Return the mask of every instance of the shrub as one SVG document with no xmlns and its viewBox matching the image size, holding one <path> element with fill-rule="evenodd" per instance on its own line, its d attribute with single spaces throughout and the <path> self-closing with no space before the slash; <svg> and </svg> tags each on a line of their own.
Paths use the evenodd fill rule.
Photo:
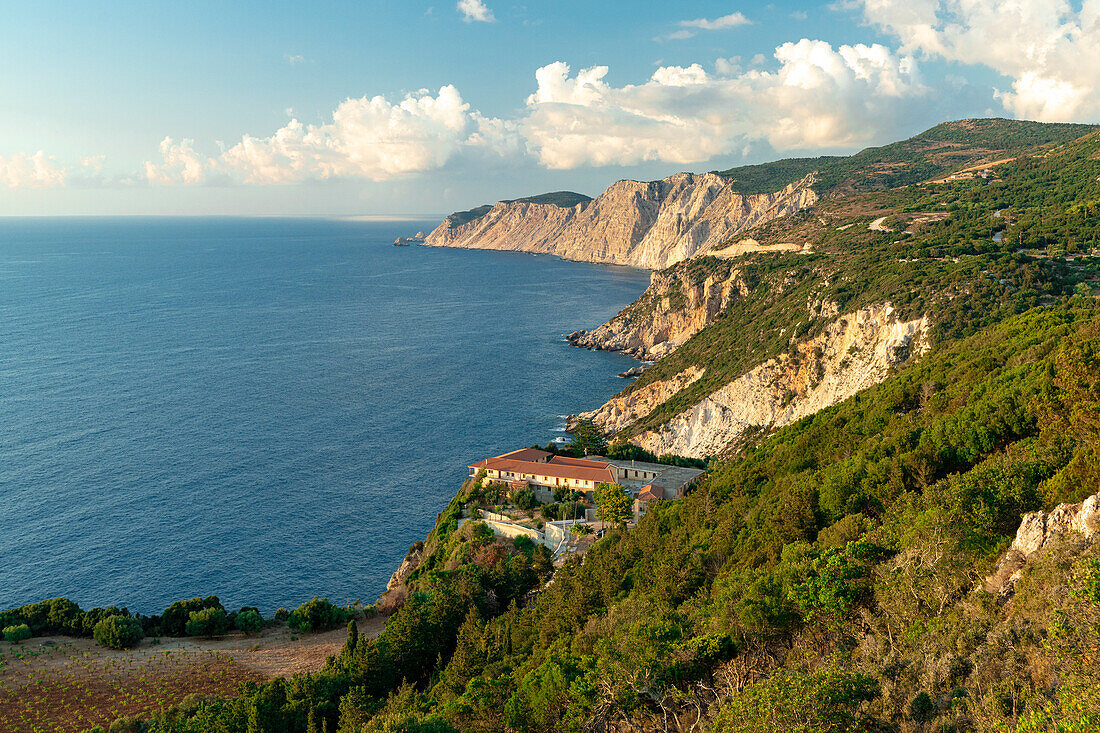
<svg viewBox="0 0 1100 733">
<path fill-rule="evenodd" d="M 511 499 L 513 504 L 518 508 L 525 511 L 531 510 L 538 504 L 533 491 L 529 488 L 522 488 L 513 492 Z"/>
<path fill-rule="evenodd" d="M 14 643 L 21 642 L 32 637 L 32 632 L 30 627 L 26 623 L 17 625 L 5 627 L 2 631 L 5 640 Z"/>
<path fill-rule="evenodd" d="M 126 649 L 134 646 L 142 639 L 143 635 L 141 624 L 136 620 L 122 615 L 113 615 L 98 621 L 93 630 L 93 636 L 96 642 L 103 646 L 114 649 Z"/>
<path fill-rule="evenodd" d="M 188 621 L 185 626 L 185 631 L 188 636 L 201 636 L 208 637 L 223 634 L 230 628 L 229 620 L 223 608 L 216 608 L 210 607 L 191 613 Z"/>
<path fill-rule="evenodd" d="M 193 612 L 200 611 L 210 608 L 221 609 L 224 613 L 224 608 L 217 596 L 212 595 L 205 598 L 198 597 L 187 600 L 176 601 L 169 606 L 162 615 L 161 620 L 162 633 L 167 636 L 183 636 L 186 632 L 186 626 L 190 619 Z"/>
<path fill-rule="evenodd" d="M 315 632 L 328 630 L 344 624 L 353 617 L 353 613 L 349 609 L 341 608 L 333 604 L 326 598 L 320 599 L 315 597 L 310 601 L 306 602 L 290 613 L 287 622 L 288 626 L 295 631 L 304 632 Z"/>
<path fill-rule="evenodd" d="M 285 608 L 280 607 L 276 611 L 273 618 L 276 622 L 281 623 L 285 623 L 289 620 L 290 612 Z"/>
<path fill-rule="evenodd" d="M 238 612 L 235 618 L 235 625 L 237 629 L 248 634 L 258 633 L 263 628 L 263 620 L 258 611 L 252 608 L 245 608 Z"/>
</svg>

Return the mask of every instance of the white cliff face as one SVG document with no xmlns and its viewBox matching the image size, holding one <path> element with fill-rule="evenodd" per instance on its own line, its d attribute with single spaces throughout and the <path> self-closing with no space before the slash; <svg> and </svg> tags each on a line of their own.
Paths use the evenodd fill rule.
<svg viewBox="0 0 1100 733">
<path fill-rule="evenodd" d="M 633 441 L 652 452 L 698 457 L 721 454 L 753 428 L 775 429 L 839 402 L 885 379 L 892 369 L 912 356 L 918 356 L 927 350 L 930 324 L 927 318 L 901 321 L 890 304 L 879 304 L 840 317 L 819 336 L 797 345 L 791 352 L 765 362 L 717 390 L 658 429 L 638 435 Z M 628 404 L 614 404 L 617 398 L 593 414 L 603 417 L 603 425 L 610 429 L 627 427 L 630 423 L 616 416 L 639 414 L 649 400 L 644 398 L 636 408 Z M 653 386 L 655 392 L 667 393 L 677 385 L 668 384 L 664 389 Z"/>
<path fill-rule="evenodd" d="M 706 370 L 694 366 L 677 374 L 673 378 L 650 383 L 628 394 L 614 397 L 597 410 L 581 414 L 579 418 L 591 420 L 604 433 L 616 433 L 649 414 L 652 410 L 701 378 Z"/>
<path fill-rule="evenodd" d="M 1024 515 L 1016 536 L 1005 555 L 985 582 L 985 590 L 1006 599 L 1012 595 L 1029 557 L 1062 541 L 1075 539 L 1087 542 L 1100 536 L 1100 495 L 1094 495 L 1081 502 L 1073 504 L 1061 504 L 1048 513 L 1040 511 Z"/>
<path fill-rule="evenodd" d="M 658 270 L 718 247 L 740 233 L 778 217 L 801 210 L 817 201 L 810 176 L 773 194 L 743 195 L 736 193 L 725 179 L 717 175 L 681 173 L 653 182 L 621 181 L 612 185 L 594 200 L 567 207 L 526 202 L 497 203 L 484 215 L 466 223 L 455 226 L 447 219 L 426 238 L 425 245 L 547 253 L 574 260 L 617 264 Z"/>
<path fill-rule="evenodd" d="M 706 274 L 700 279 L 687 272 L 676 268 L 652 273 L 650 286 L 637 301 L 626 308 L 610 321 L 593 331 L 570 334 L 569 341 L 580 347 L 624 352 L 643 360 L 656 361 L 671 353 L 681 344 L 708 325 L 737 298 L 745 296 L 749 291 L 736 270 L 731 272 L 721 269 Z"/>
</svg>

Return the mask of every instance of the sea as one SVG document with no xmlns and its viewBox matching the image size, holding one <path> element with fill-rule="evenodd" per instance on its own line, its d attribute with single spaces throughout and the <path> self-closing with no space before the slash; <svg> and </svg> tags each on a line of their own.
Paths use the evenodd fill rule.
<svg viewBox="0 0 1100 733">
<path fill-rule="evenodd" d="M 216 594 L 228 609 L 254 604 L 266 614 L 320 596 L 340 604 L 375 601 L 412 543 L 424 538 L 477 459 L 562 436 L 566 415 L 596 407 L 626 385 L 617 375 L 634 363 L 623 355 L 572 348 L 563 336 L 600 325 L 645 290 L 647 271 L 579 263 L 531 254 L 391 246 L 395 237 L 431 227 L 429 222 L 213 218 L 34 218 L 0 220 L 0 609 L 65 596 L 85 608 L 115 604 L 146 614 L 160 613 L 173 600 Z"/>
</svg>

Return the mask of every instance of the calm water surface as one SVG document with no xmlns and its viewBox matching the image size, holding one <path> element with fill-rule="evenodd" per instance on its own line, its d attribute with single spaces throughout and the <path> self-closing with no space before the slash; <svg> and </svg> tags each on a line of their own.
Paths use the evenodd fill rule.
<svg viewBox="0 0 1100 733">
<path fill-rule="evenodd" d="M 517 254 L 389 246 L 396 236 L 427 227 L 425 223 L 215 219 L 0 220 L 0 608 L 63 595 L 87 607 L 115 603 L 153 614 L 175 599 L 216 593 L 228 607 L 255 604 L 267 612 L 321 595 L 338 602 L 374 601 L 411 543 L 424 537 L 476 458 L 561 435 L 564 415 L 596 406 L 624 385 L 615 375 L 632 364 L 625 356 L 571 349 L 562 334 L 600 324 L 645 289 L 648 273 Z"/>
</svg>

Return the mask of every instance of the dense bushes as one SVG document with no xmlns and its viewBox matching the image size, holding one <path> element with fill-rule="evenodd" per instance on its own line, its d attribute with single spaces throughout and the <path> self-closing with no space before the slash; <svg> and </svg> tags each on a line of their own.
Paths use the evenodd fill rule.
<svg viewBox="0 0 1100 733">
<path fill-rule="evenodd" d="M 185 633 L 189 636 L 197 636 L 210 637 L 224 634 L 229 630 L 230 622 L 224 609 L 217 607 L 209 607 L 189 613 L 189 619 L 185 625 Z"/>
<path fill-rule="evenodd" d="M 236 615 L 234 619 L 234 624 L 237 629 L 247 634 L 255 634 L 262 630 L 263 626 L 263 619 L 257 609 L 253 608 L 242 608 Z"/>
<path fill-rule="evenodd" d="M 114 649 L 126 649 L 137 645 L 144 635 L 141 624 L 135 619 L 119 615 L 112 615 L 97 622 L 93 630 L 93 636 L 96 642 L 103 646 Z"/>
<path fill-rule="evenodd" d="M 224 615 L 225 610 L 217 596 L 212 595 L 205 598 L 198 597 L 187 600 L 176 601 L 167 608 L 161 616 L 161 628 L 163 635 L 179 637 L 187 634 L 186 627 L 191 618 L 191 614 L 209 609 L 220 609 Z"/>
<path fill-rule="evenodd" d="M 2 631 L 4 639 L 9 642 L 16 643 L 21 642 L 32 637 L 32 632 L 30 627 L 26 624 L 21 624 L 5 627 Z"/>
<path fill-rule="evenodd" d="M 303 633 L 324 631 L 332 629 L 345 624 L 354 615 L 350 609 L 341 608 L 329 602 L 327 598 L 319 599 L 315 597 L 291 612 L 287 620 L 287 625 L 292 629 Z"/>
</svg>

